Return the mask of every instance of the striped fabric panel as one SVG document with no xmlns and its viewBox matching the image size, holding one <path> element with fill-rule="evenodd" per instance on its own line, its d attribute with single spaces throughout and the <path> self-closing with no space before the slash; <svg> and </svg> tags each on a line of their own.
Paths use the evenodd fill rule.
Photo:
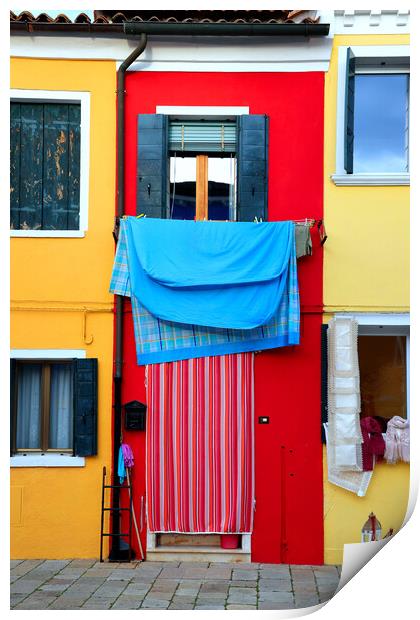
<svg viewBox="0 0 420 620">
<path fill-rule="evenodd" d="M 242 353 L 155 364 L 147 367 L 147 397 L 148 407 L 146 443 L 147 447 L 146 468 L 147 504 L 148 524 L 150 532 L 217 533 L 243 533 L 252 531 L 254 490 L 253 375 L 253 353 Z"/>
</svg>

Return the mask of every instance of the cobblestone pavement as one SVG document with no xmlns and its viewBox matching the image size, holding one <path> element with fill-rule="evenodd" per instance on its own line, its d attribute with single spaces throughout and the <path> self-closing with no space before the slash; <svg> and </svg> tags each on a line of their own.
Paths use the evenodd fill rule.
<svg viewBox="0 0 420 620">
<path fill-rule="evenodd" d="M 340 567 L 264 564 L 242 564 L 183 562 L 164 562 L 100 563 L 95 560 L 16 560 L 11 562 L 11 609 L 71 609 L 200 609 L 207 610 L 230 609 L 272 609 L 276 610 L 311 606 L 328 600 L 333 596 L 339 581 Z"/>
</svg>

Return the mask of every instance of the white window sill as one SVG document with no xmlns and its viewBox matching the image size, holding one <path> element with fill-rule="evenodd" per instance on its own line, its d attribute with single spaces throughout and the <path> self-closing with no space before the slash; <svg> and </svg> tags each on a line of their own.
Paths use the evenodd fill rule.
<svg viewBox="0 0 420 620">
<path fill-rule="evenodd" d="M 79 230 L 58 231 L 54 230 L 10 230 L 10 237 L 29 237 L 52 238 L 81 238 L 85 237 L 85 231 Z"/>
<path fill-rule="evenodd" d="M 410 185 L 410 173 L 361 173 L 357 174 L 335 174 L 331 175 L 332 181 L 338 186 L 395 186 Z"/>
<path fill-rule="evenodd" d="M 74 457 L 70 455 L 57 453 L 58 454 L 31 454 L 21 454 L 10 457 L 10 466 L 13 467 L 85 467 L 85 457 Z"/>
</svg>

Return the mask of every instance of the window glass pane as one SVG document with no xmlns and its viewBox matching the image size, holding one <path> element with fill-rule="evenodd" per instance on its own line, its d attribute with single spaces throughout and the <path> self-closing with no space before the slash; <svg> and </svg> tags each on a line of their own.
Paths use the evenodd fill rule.
<svg viewBox="0 0 420 620">
<path fill-rule="evenodd" d="M 18 369 L 17 396 L 16 446 L 17 449 L 40 449 L 41 445 L 41 378 L 42 368 L 41 364 L 33 363 L 27 364 L 19 364 Z"/>
<path fill-rule="evenodd" d="M 72 448 L 73 442 L 73 392 L 72 369 L 70 364 L 62 364 L 55 363 L 51 364 L 50 395 L 50 415 L 49 438 L 49 447 L 55 449 L 68 449 Z"/>
<path fill-rule="evenodd" d="M 354 172 L 404 172 L 408 170 L 408 146 L 407 142 L 408 130 L 408 74 L 400 74 L 378 75 L 355 75 L 354 130 Z"/>
<path fill-rule="evenodd" d="M 359 336 L 359 358 L 361 402 L 361 416 L 379 416 L 388 419 L 396 415 L 406 418 L 406 336 Z"/>
<path fill-rule="evenodd" d="M 174 157 L 170 158 L 170 214 L 171 219 L 179 219 L 192 220 L 195 218 L 196 206 L 196 157 Z"/>
<path fill-rule="evenodd" d="M 236 220 L 235 177 L 236 158 L 217 158 L 211 157 L 208 161 L 208 220 Z"/>
</svg>

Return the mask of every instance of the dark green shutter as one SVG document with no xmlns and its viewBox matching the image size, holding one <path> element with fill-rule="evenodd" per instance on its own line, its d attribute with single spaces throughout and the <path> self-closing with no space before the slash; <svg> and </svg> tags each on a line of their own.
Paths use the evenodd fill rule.
<svg viewBox="0 0 420 620">
<path fill-rule="evenodd" d="M 97 454 L 97 359 L 76 359 L 73 361 L 74 373 L 74 452 L 76 456 L 91 456 Z"/>
<path fill-rule="evenodd" d="M 138 119 L 137 165 L 137 215 L 144 214 L 149 217 L 166 218 L 169 206 L 169 167 L 168 144 L 168 117 L 160 114 L 139 114 Z"/>
<path fill-rule="evenodd" d="M 268 158 L 268 117 L 264 115 L 243 115 L 238 117 L 238 139 L 237 162 L 237 221 L 253 221 L 255 217 L 267 220 Z"/>
<path fill-rule="evenodd" d="M 348 174 L 353 174 L 354 133 L 354 110 L 355 88 L 355 57 L 350 47 L 347 48 L 346 71 L 345 102 L 345 124 L 344 129 L 345 133 L 344 156 L 344 168 Z"/>
<path fill-rule="evenodd" d="M 30 103 L 20 103 L 21 115 L 20 184 L 19 223 L 19 229 L 42 229 L 43 162 L 43 134 L 44 112 L 42 104 Z"/>
<path fill-rule="evenodd" d="M 12 455 L 14 453 L 15 419 L 14 413 L 16 404 L 16 369 L 17 365 L 15 359 L 10 359 L 10 454 Z"/>
<path fill-rule="evenodd" d="M 321 327 L 321 439 L 324 444 L 326 441 L 324 423 L 328 423 L 328 355 L 327 338 L 328 324 L 322 324 Z"/>
<path fill-rule="evenodd" d="M 20 181 L 20 157 L 21 135 L 21 112 L 19 103 L 11 103 L 10 112 L 10 121 L 11 125 L 10 130 L 10 202 L 11 216 L 10 227 L 13 231 L 19 229 Z"/>
<path fill-rule="evenodd" d="M 80 186 L 80 134 L 81 108 L 80 104 L 11 102 L 11 162 L 11 228 L 15 230 L 21 229 L 42 230 L 77 230 L 79 226 Z"/>
</svg>

